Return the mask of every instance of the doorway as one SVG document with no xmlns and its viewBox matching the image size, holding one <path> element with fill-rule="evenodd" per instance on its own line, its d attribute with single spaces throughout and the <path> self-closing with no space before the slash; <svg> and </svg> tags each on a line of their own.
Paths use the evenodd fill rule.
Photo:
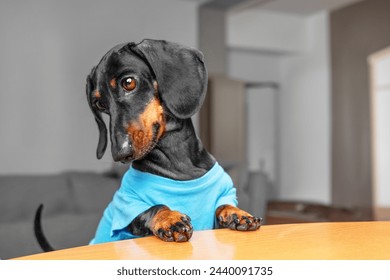
<svg viewBox="0 0 390 280">
<path fill-rule="evenodd" d="M 390 220 L 390 47 L 369 56 L 371 90 L 370 94 L 371 106 L 371 136 L 372 154 L 373 194 L 373 209 L 374 219 L 379 220 Z"/>
</svg>

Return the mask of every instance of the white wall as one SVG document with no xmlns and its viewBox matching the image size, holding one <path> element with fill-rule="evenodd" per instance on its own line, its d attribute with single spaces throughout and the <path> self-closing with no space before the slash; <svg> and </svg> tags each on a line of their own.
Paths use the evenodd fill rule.
<svg viewBox="0 0 390 280">
<path fill-rule="evenodd" d="M 276 173 L 278 185 L 276 192 L 277 198 L 286 200 L 293 199 L 329 203 L 331 199 L 330 164 L 330 76 L 329 53 L 328 24 L 328 14 L 324 12 L 310 16 L 301 16 L 254 10 L 228 15 L 228 43 L 231 50 L 229 60 L 229 75 L 249 81 L 276 81 L 281 85 L 277 93 L 276 121 L 270 120 L 270 124 L 275 123 L 277 134 L 275 146 L 277 150 L 275 153 L 278 169 Z M 273 131 L 268 128 L 257 130 L 249 141 L 253 145 L 262 145 L 260 136 Z M 254 164 L 254 156 L 258 157 L 263 152 L 252 147 L 248 154 L 250 163 Z M 252 118 L 261 117 L 257 111 L 248 112 Z M 254 126 L 248 130 L 256 130 L 261 123 L 257 125 L 254 121 Z"/>
<path fill-rule="evenodd" d="M 285 199 L 308 200 L 327 203 L 331 203 L 331 187 L 330 168 L 331 164 L 330 151 L 331 132 L 330 127 L 331 114 L 330 103 L 330 67 L 328 29 L 328 13 L 321 13 L 305 18 L 306 40 L 306 47 L 304 51 L 283 59 L 281 63 L 281 76 L 280 123 L 280 182 L 279 197 Z"/>
<path fill-rule="evenodd" d="M 247 153 L 248 169 L 251 171 L 262 171 L 274 185 L 276 180 L 277 134 L 277 105 L 278 89 L 266 87 L 256 87 L 247 90 L 246 100 L 247 112 Z M 260 52 L 262 51 L 245 51 L 241 48 L 238 50 L 231 48 L 229 52 L 228 62 L 229 68 L 229 76 L 233 78 L 248 82 L 272 82 L 276 84 L 280 84 L 280 55 Z"/>
<path fill-rule="evenodd" d="M 227 43 L 229 47 L 257 50 L 264 50 L 273 52 L 284 53 L 301 51 L 305 46 L 305 24 L 301 17 L 296 15 L 284 14 L 268 11 L 264 11 L 257 9 L 253 9 L 229 14 L 227 18 Z"/>
<path fill-rule="evenodd" d="M 0 3 L 0 129 L 0 174 L 15 173 L 52 173 L 68 170 L 104 170 L 110 167 L 112 161 L 109 148 L 103 160 L 99 161 L 95 158 L 98 130 L 85 99 L 85 79 L 91 68 L 97 63 L 104 53 L 116 44 L 128 41 L 138 41 L 144 38 L 167 39 L 197 48 L 197 4 L 191 1 L 159 0 L 111 0 L 56 1 L 46 0 L 29 1 L 14 0 Z"/>
<path fill-rule="evenodd" d="M 250 82 L 258 82 L 269 81 L 280 82 L 280 66 L 281 56 L 277 54 L 270 53 L 259 51 L 249 51 L 242 48 L 238 48 L 230 47 L 228 54 L 228 73 L 230 77 Z"/>
</svg>

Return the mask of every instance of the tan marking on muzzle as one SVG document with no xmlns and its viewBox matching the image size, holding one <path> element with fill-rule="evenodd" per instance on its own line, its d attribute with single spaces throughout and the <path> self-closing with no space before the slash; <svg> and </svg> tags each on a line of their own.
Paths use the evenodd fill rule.
<svg viewBox="0 0 390 280">
<path fill-rule="evenodd" d="M 164 112 L 160 102 L 155 96 L 148 104 L 143 112 L 139 117 L 138 121 L 131 122 L 127 130 L 130 139 L 131 139 L 134 150 L 135 159 L 142 156 L 153 148 L 156 142 L 160 139 L 164 132 L 166 124 L 164 116 Z M 159 127 L 154 138 L 154 126 L 159 123 Z"/>
<path fill-rule="evenodd" d="M 110 80 L 110 85 L 114 90 L 116 88 L 117 84 L 116 80 L 114 79 L 116 78 L 114 78 Z"/>
<path fill-rule="evenodd" d="M 101 95 L 100 91 L 96 90 L 93 92 L 93 95 L 94 97 L 99 99 L 100 97 L 101 99 Z"/>
</svg>

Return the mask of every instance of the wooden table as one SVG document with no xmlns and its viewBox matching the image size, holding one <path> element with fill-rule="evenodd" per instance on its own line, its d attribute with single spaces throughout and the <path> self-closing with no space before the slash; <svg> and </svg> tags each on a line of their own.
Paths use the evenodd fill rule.
<svg viewBox="0 0 390 280">
<path fill-rule="evenodd" d="M 255 232 L 238 232 L 224 229 L 194 232 L 191 242 L 179 243 L 173 243 L 163 242 L 155 237 L 149 237 L 89 246 L 79 247 L 23 257 L 17 259 L 30 260 L 38 260 L 55 259 L 66 260 L 73 259 L 77 260 L 84 259 L 90 260 L 125 259 L 136 259 L 140 260 L 149 259 L 164 259 L 168 260 L 177 259 L 196 259 L 200 260 L 211 259 L 255 259 L 288 260 L 294 259 L 301 260 L 308 260 L 312 259 L 325 260 L 331 259 L 336 260 L 344 259 L 353 260 L 376 260 L 385 259 L 390 260 L 390 222 L 350 222 L 348 223 L 315 223 L 262 226 L 260 230 Z"/>
</svg>

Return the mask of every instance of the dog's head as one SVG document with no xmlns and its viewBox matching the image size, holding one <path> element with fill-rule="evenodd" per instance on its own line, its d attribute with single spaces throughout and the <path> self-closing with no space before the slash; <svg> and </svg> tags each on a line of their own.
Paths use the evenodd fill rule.
<svg viewBox="0 0 390 280">
<path fill-rule="evenodd" d="M 89 104 L 99 128 L 99 140 L 97 150 L 97 158 L 101 159 L 107 147 L 107 129 L 101 114 L 108 114 L 110 118 L 110 132 L 112 156 L 115 161 L 128 162 L 141 158 L 154 148 L 159 139 L 164 135 L 166 127 L 166 115 L 168 114 L 178 119 L 188 119 L 200 109 L 205 96 L 207 85 L 207 74 L 202 55 L 199 51 L 170 42 L 157 40 L 143 40 L 140 44 L 131 43 L 118 45 L 111 49 L 92 70 L 87 79 L 86 91 Z"/>
</svg>

